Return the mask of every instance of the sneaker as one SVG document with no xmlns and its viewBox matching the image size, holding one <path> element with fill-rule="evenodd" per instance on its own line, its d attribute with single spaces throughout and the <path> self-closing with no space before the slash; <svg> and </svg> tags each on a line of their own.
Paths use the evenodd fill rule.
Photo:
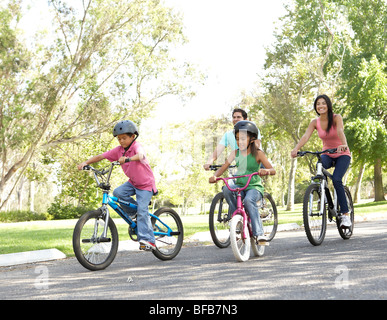
<svg viewBox="0 0 387 320">
<path fill-rule="evenodd" d="M 341 220 L 340 227 L 343 228 L 350 228 L 352 224 L 349 216 L 347 215 L 343 215 L 341 216 Z"/>
<path fill-rule="evenodd" d="M 268 241 L 268 237 L 264 236 L 258 236 L 257 238 L 256 236 L 256 240 L 257 244 L 259 242 L 267 242 Z"/>
<path fill-rule="evenodd" d="M 140 248 L 138 249 L 148 251 L 156 250 L 156 246 L 155 244 L 145 240 L 140 240 Z"/>
</svg>

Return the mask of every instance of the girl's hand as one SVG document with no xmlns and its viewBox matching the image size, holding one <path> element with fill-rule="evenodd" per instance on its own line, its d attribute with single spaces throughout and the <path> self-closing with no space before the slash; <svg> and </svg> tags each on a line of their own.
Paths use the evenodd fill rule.
<svg viewBox="0 0 387 320">
<path fill-rule="evenodd" d="M 267 169 L 259 169 L 258 173 L 260 177 L 261 176 L 265 176 L 270 175 L 270 171 Z"/>
<path fill-rule="evenodd" d="M 218 181 L 216 179 L 218 178 L 215 176 L 213 176 L 209 178 L 209 183 L 215 183 Z"/>
</svg>

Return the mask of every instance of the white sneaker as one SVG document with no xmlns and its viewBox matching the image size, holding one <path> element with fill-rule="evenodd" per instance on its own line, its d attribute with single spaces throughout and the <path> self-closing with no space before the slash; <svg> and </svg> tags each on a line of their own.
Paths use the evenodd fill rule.
<svg viewBox="0 0 387 320">
<path fill-rule="evenodd" d="M 351 221 L 350 217 L 347 215 L 343 215 L 341 216 L 341 220 L 340 227 L 343 228 L 350 228 L 352 224 Z"/>
</svg>

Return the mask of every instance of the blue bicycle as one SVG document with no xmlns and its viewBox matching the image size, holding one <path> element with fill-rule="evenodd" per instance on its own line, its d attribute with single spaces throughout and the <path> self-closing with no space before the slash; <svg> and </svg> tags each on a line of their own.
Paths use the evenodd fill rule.
<svg viewBox="0 0 387 320">
<path fill-rule="evenodd" d="M 118 213 L 129 225 L 128 232 L 131 239 L 137 241 L 137 232 L 136 215 L 130 216 L 120 207 L 123 205 L 137 209 L 136 205 L 110 195 L 109 194 L 111 187 L 109 182 L 114 166 L 120 165 L 118 161 L 110 163 L 112 165 L 101 170 L 101 171 L 94 168 L 89 165 L 82 169 L 92 171 L 98 187 L 103 190 L 102 206 L 96 210 L 89 211 L 82 215 L 75 226 L 73 234 L 73 249 L 76 257 L 80 264 L 86 268 L 93 271 L 105 269 L 112 263 L 117 253 L 119 242 L 118 232 L 115 223 L 110 217 L 108 206 Z M 156 249 L 152 251 L 155 256 L 162 260 L 169 260 L 174 258 L 179 252 L 182 246 L 184 234 L 182 221 L 177 213 L 170 208 L 164 207 L 159 209 L 153 214 L 149 213 L 156 240 Z"/>
</svg>

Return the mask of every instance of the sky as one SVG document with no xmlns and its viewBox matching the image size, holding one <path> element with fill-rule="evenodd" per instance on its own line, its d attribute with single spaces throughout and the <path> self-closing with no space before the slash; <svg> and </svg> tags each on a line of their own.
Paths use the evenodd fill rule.
<svg viewBox="0 0 387 320">
<path fill-rule="evenodd" d="M 154 118 L 148 120 L 150 127 L 161 119 L 163 123 L 184 121 L 188 119 L 204 119 L 212 115 L 219 116 L 224 115 L 231 116 L 231 109 L 238 103 L 242 91 L 249 92 L 254 86 L 262 69 L 265 59 L 265 47 L 270 46 L 274 40 L 273 33 L 279 18 L 285 14 L 284 5 L 288 0 L 271 0 L 267 1 L 257 0 L 164 0 L 165 4 L 181 12 L 183 16 L 184 32 L 188 41 L 187 45 L 172 50 L 172 54 L 178 58 L 186 60 L 196 65 L 207 77 L 204 85 L 199 87 L 194 98 L 184 103 L 178 97 L 167 97 L 160 100 L 157 108 L 153 114 Z M 39 15 L 40 19 L 32 24 L 38 29 L 46 23 L 43 18 L 48 3 L 38 0 L 27 0 L 35 11 L 33 16 Z"/>
<path fill-rule="evenodd" d="M 273 31 L 279 18 L 285 14 L 284 6 L 285 0 L 272 0 L 268 1 L 248 0 L 165 0 L 166 4 L 183 13 L 184 32 L 190 42 L 183 48 L 178 50 L 178 54 L 182 55 L 188 60 L 198 65 L 208 75 L 204 86 L 200 87 L 195 97 L 184 105 L 180 112 L 174 112 L 178 107 L 182 107 L 182 103 L 179 99 L 167 98 L 160 102 L 155 114 L 157 118 L 166 117 L 167 121 L 176 121 L 190 119 L 206 118 L 210 115 L 228 114 L 239 100 L 240 95 L 243 90 L 249 92 L 254 86 L 262 69 L 265 59 L 265 48 L 274 42 Z"/>
</svg>

